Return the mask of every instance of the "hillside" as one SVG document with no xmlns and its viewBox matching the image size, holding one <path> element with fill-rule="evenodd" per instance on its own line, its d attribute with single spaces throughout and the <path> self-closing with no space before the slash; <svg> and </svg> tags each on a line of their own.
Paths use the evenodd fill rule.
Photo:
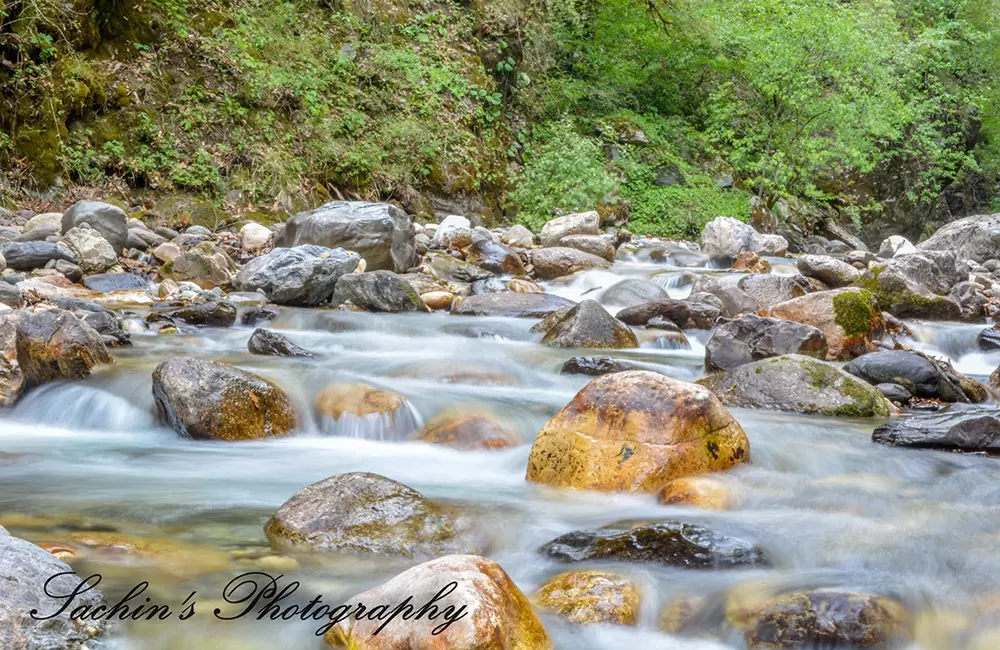
<svg viewBox="0 0 1000 650">
<path fill-rule="evenodd" d="M 555 212 L 594 208 L 629 215 L 631 231 L 671 236 L 693 236 L 713 216 L 728 215 L 788 234 L 825 230 L 827 222 L 844 224 L 876 245 L 886 233 L 921 238 L 954 218 L 997 208 L 997 80 L 1000 76 L 1000 10 L 997 0 L 705 0 L 651 0 L 351 1 L 208 0 L 5 0 L 0 38 L 0 199 L 9 206 L 57 207 L 85 195 L 144 207 L 169 220 L 213 226 L 249 215 L 266 222 L 337 197 L 392 200 L 414 214 L 477 214 L 492 222 L 518 221 L 536 228 Z"/>
</svg>

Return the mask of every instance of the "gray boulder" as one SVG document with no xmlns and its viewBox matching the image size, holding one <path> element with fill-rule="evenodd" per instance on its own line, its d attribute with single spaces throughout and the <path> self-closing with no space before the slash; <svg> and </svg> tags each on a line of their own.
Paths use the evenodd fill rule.
<svg viewBox="0 0 1000 650">
<path fill-rule="evenodd" d="M 84 273 L 102 273 L 110 269 L 118 263 L 118 256 L 110 243 L 95 229 L 88 227 L 74 227 L 65 233 L 59 243 L 73 252 L 77 260 L 77 263 Z"/>
<path fill-rule="evenodd" d="M 683 329 L 709 329 L 713 327 L 717 319 L 721 316 L 722 310 L 717 300 L 714 302 L 693 300 L 689 296 L 689 300 L 680 300 L 670 299 L 654 301 L 623 309 L 616 314 L 617 318 L 627 325 L 642 326 L 649 324 L 653 319 L 660 318 L 669 321 Z"/>
<path fill-rule="evenodd" d="M 531 251 L 530 258 L 535 274 L 539 279 L 548 280 L 569 275 L 581 271 L 596 268 L 606 268 L 611 265 L 607 260 L 592 254 L 566 247 L 537 248 Z"/>
<path fill-rule="evenodd" d="M 265 533 L 275 548 L 314 551 L 332 551 L 410 557 L 435 557 L 443 555 L 486 552 L 485 537 L 478 534 L 471 519 L 459 512 L 436 505 L 408 486 L 378 475 L 369 473 L 350 473 L 332 477 L 305 487 L 280 507 L 265 526 Z"/>
<path fill-rule="evenodd" d="M 358 253 L 366 262 L 368 270 L 387 270 L 403 273 L 418 263 L 415 240 L 415 230 L 411 217 L 400 209 L 388 203 L 346 202 L 337 201 L 325 204 L 319 208 L 293 216 L 277 236 L 275 242 L 275 248 L 290 248 L 305 245 L 315 245 L 332 249 L 341 248 Z"/>
<path fill-rule="evenodd" d="M 291 342 L 287 337 L 271 330 L 257 328 L 252 334 L 248 342 L 248 350 L 251 354 L 289 357 L 314 357 L 312 353 Z"/>
<path fill-rule="evenodd" d="M 891 406 L 876 388 L 831 364 L 801 355 L 785 355 L 748 364 L 702 379 L 696 382 L 709 388 L 726 406 L 757 408 L 841 417 L 888 417 Z"/>
<path fill-rule="evenodd" d="M 890 422 L 875 429 L 871 437 L 874 442 L 891 446 L 971 452 L 1000 453 L 1000 412 L 994 408 L 968 408 L 918 416 Z"/>
<path fill-rule="evenodd" d="M 924 250 L 917 253 L 899 256 L 870 267 L 861 277 L 859 284 L 871 290 L 875 296 L 881 308 L 899 318 L 921 318 L 943 320 L 954 320 L 961 317 L 962 307 L 957 301 L 947 295 L 955 286 L 967 279 L 967 274 L 959 270 L 954 252 L 946 251 Z"/>
<path fill-rule="evenodd" d="M 87 288 L 100 293 L 111 293 L 117 291 L 143 291 L 149 287 L 149 281 L 137 275 L 129 273 L 106 273 L 102 274 L 96 274 L 87 276 L 83 279 L 83 283 Z"/>
<path fill-rule="evenodd" d="M 746 314 L 737 319 L 720 325 L 706 344 L 706 367 L 710 370 L 727 370 L 759 360 L 789 354 L 799 354 L 822 360 L 826 358 L 828 347 L 826 338 L 822 331 L 812 326 L 782 319 L 760 317 L 753 314 Z"/>
<path fill-rule="evenodd" d="M 554 347 L 569 348 L 591 348 L 614 349 L 638 347 L 638 342 L 636 336 L 629 327 L 609 314 L 600 304 L 592 300 L 584 300 L 569 310 L 562 319 L 553 325 L 542 339 L 542 344 Z"/>
<path fill-rule="evenodd" d="M 647 280 L 639 279 L 626 279 L 615 284 L 603 291 L 600 295 L 601 303 L 623 307 L 630 307 L 658 300 L 670 299 L 666 290 L 662 287 Z"/>
<path fill-rule="evenodd" d="M 342 276 L 337 282 L 332 301 L 334 305 L 349 303 L 368 311 L 397 313 L 402 312 L 427 312 L 428 308 L 414 289 L 404 278 L 390 271 L 381 270 L 362 273 L 353 273 Z"/>
<path fill-rule="evenodd" d="M 723 316 L 733 318 L 745 313 L 752 313 L 760 310 L 761 306 L 757 299 L 742 290 L 736 282 L 727 282 L 707 274 L 698 274 L 692 286 L 691 293 L 707 293 L 716 297 L 723 304 Z"/>
<path fill-rule="evenodd" d="M 946 224 L 925 241 L 917 245 L 918 251 L 951 251 L 960 259 L 970 259 L 980 263 L 995 257 L 1000 247 L 1000 214 L 972 216 Z"/>
<path fill-rule="evenodd" d="M 860 276 L 860 272 L 850 264 L 829 256 L 813 255 L 804 255 L 797 260 L 797 268 L 802 275 L 809 278 L 815 278 L 830 288 L 840 288 L 854 284 Z"/>
<path fill-rule="evenodd" d="M 340 278 L 356 269 L 361 259 L 358 254 L 314 245 L 304 245 L 291 248 L 277 248 L 262 256 L 252 259 L 232 278 L 232 287 L 238 291 L 262 291 L 270 301 L 279 304 L 305 306 L 316 306 L 330 302 Z"/>
<path fill-rule="evenodd" d="M 808 281 L 799 276 L 782 276 L 770 274 L 751 274 L 743 277 L 739 280 L 738 287 L 754 299 L 764 308 L 804 296 L 808 292 L 809 286 Z"/>
<path fill-rule="evenodd" d="M 596 211 L 582 212 L 555 218 L 547 222 L 543 227 L 540 234 L 540 240 L 543 247 L 558 246 L 563 238 L 572 235 L 597 235 L 600 231 L 600 217 Z"/>
<path fill-rule="evenodd" d="M 0 254 L 4 257 L 7 267 L 19 271 L 29 271 L 40 268 L 44 268 L 50 261 L 63 260 L 76 264 L 77 259 L 74 253 L 69 249 L 50 242 L 37 241 L 35 242 L 9 242 L 0 244 Z"/>
<path fill-rule="evenodd" d="M 578 235 L 565 236 L 559 240 L 559 245 L 563 247 L 573 248 L 602 258 L 610 262 L 615 261 L 616 251 L 615 245 L 607 239 L 598 235 Z"/>
<path fill-rule="evenodd" d="M 202 327 L 215 327 L 226 328 L 234 325 L 237 317 L 237 307 L 232 303 L 225 300 L 212 300 L 207 302 L 194 303 L 176 308 L 156 311 L 147 318 L 147 322 L 168 321 L 179 321 L 191 325 Z"/>
<path fill-rule="evenodd" d="M 960 386 L 947 377 L 938 367 L 927 358 L 919 354 L 903 350 L 888 350 L 875 352 L 858 357 L 843 367 L 845 371 L 874 385 L 885 383 L 894 383 L 903 387 L 913 395 L 922 398 L 938 399 L 945 402 L 969 402 Z"/>
<path fill-rule="evenodd" d="M 905 237 L 894 235 L 885 239 L 881 244 L 876 256 L 882 259 L 891 259 L 898 256 L 911 254 L 917 252 L 916 247 L 908 240 Z"/>
<path fill-rule="evenodd" d="M 56 615 L 64 601 L 47 597 L 44 591 L 54 594 L 71 594 L 85 579 L 75 574 L 70 566 L 55 558 L 53 554 L 24 540 L 12 536 L 0 526 L 0 584 L 4 585 L 0 593 L 0 646 L 6 650 L 67 650 L 88 647 L 89 643 L 105 634 L 107 627 L 106 620 L 74 620 L 70 613 L 80 607 L 94 608 L 106 604 L 99 589 L 83 589 L 68 609 Z"/>
<path fill-rule="evenodd" d="M 552 294 L 540 293 L 496 292 L 479 294 L 465 298 L 452 308 L 452 314 L 470 316 L 493 316 L 531 318 L 542 318 L 558 310 L 572 307 L 576 303 Z"/>
<path fill-rule="evenodd" d="M 128 221 L 127 216 L 123 210 L 117 207 L 106 203 L 90 201 L 80 201 L 64 212 L 62 218 L 61 230 L 64 235 L 72 229 L 86 224 L 98 232 L 111 246 L 116 256 L 121 254 L 126 245 L 128 234 Z"/>
<path fill-rule="evenodd" d="M 700 244 L 703 251 L 711 255 L 722 256 L 734 258 L 738 256 L 740 252 L 749 251 L 772 256 L 783 256 L 787 253 L 788 243 L 783 237 L 776 235 L 763 235 L 759 233 L 750 225 L 729 217 L 717 217 L 705 225 L 701 235 Z"/>
</svg>

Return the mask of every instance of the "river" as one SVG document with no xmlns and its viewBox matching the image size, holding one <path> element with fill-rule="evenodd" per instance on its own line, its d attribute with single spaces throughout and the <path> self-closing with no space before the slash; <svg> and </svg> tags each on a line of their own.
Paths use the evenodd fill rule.
<svg viewBox="0 0 1000 650">
<path fill-rule="evenodd" d="M 267 570 L 302 582 L 301 594 L 336 602 L 396 575 L 407 564 L 385 558 L 305 557 L 291 563 L 270 552 L 261 527 L 276 508 L 305 485 L 342 472 L 369 471 L 400 481 L 434 499 L 457 502 L 479 512 L 500 541 L 493 555 L 526 594 L 566 567 L 537 553 L 538 546 L 565 532 L 628 518 L 679 518 L 759 541 L 774 562 L 771 568 L 704 572 L 633 565 L 615 567 L 642 581 L 644 610 L 638 627 L 577 627 L 544 618 L 559 650 L 618 650 L 623 647 L 687 650 L 744 647 L 739 635 L 683 639 L 656 631 L 660 605 L 674 596 L 705 595 L 721 604 L 726 591 L 737 584 L 866 589 L 897 598 L 915 613 L 928 609 L 967 611 L 994 592 L 1000 572 L 1000 462 L 980 456 L 894 449 L 873 444 L 869 436 L 878 422 L 732 409 L 751 442 L 753 464 L 724 476 L 746 500 L 742 508 L 721 513 L 660 506 L 650 497 L 564 492 L 524 482 L 532 437 L 589 379 L 558 374 L 564 360 L 581 352 L 540 347 L 530 319 L 468 318 L 443 314 L 385 315 L 285 308 L 271 325 L 318 356 L 308 360 L 253 356 L 245 350 L 251 327 L 190 330 L 177 335 L 133 334 L 133 347 L 114 350 L 117 363 L 82 382 L 54 384 L 37 389 L 0 417 L 0 525 L 38 544 L 87 531 L 132 536 L 167 550 L 148 563 L 131 554 L 100 553 L 74 564 L 78 573 L 101 572 L 109 599 L 145 579 L 156 600 L 178 605 L 192 591 L 197 591 L 197 615 L 191 619 L 120 626 L 105 647 L 124 650 L 307 650 L 322 647 L 311 622 L 216 621 L 212 614 L 229 579 L 242 571 Z M 229 362 L 273 380 L 291 395 L 304 419 L 299 436 L 249 443 L 197 442 L 181 438 L 152 419 L 151 373 L 158 362 L 176 354 Z M 471 452 L 393 439 L 406 434 L 407 425 L 365 420 L 327 436 L 308 415 L 312 398 L 326 383 L 363 381 L 405 395 L 419 424 L 447 406 L 486 405 L 521 436 L 522 444 L 503 451 Z M 675 297 L 687 295 L 693 273 L 712 272 L 735 281 L 735 274 L 625 256 L 609 271 L 591 271 L 566 283 L 550 283 L 547 290 L 571 298 L 590 297 L 625 277 L 651 277 Z M 951 358 L 957 369 L 983 380 L 1000 362 L 1000 354 L 973 353 L 978 325 L 912 323 L 914 347 Z M 706 332 L 688 332 L 691 350 L 653 342 L 616 354 L 685 381 L 701 377 Z M 772 259 L 776 272 L 792 272 L 787 260 Z"/>
</svg>

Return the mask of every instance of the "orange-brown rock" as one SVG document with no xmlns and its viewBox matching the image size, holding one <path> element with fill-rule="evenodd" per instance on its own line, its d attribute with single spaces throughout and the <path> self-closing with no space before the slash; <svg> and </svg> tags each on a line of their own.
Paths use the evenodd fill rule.
<svg viewBox="0 0 1000 650">
<path fill-rule="evenodd" d="M 526 476 L 528 480 L 560 487 L 607 491 L 656 493 L 672 480 L 680 477 L 725 470 L 750 461 L 749 443 L 741 427 L 717 398 L 707 389 L 648 371 L 629 371 L 598 377 L 578 393 L 574 399 L 543 427 L 532 447 Z"/>
<path fill-rule="evenodd" d="M 871 292 L 856 288 L 846 288 L 808 294 L 804 296 L 776 304 L 762 311 L 760 315 L 803 323 L 820 329 L 828 340 L 828 360 L 849 360 L 875 350 L 875 342 L 883 337 L 885 329 L 885 323 L 878 304 Z"/>
<path fill-rule="evenodd" d="M 770 263 L 766 260 L 761 258 L 757 253 L 749 251 L 743 251 L 737 257 L 732 267 L 732 271 L 745 271 L 752 274 L 765 274 L 770 273 L 772 269 Z"/>
<path fill-rule="evenodd" d="M 707 476 L 690 476 L 676 479 L 667 484 L 658 496 L 659 502 L 665 505 L 687 505 L 710 510 L 722 511 L 737 508 L 743 504 L 743 498 L 741 494 L 725 481 L 718 478 Z"/>
<path fill-rule="evenodd" d="M 541 610 L 551 612 L 574 623 L 583 624 L 603 624 L 636 625 L 639 620 L 641 592 L 638 584 L 626 576 L 606 571 L 572 571 L 555 576 L 542 585 L 534 595 L 533 600 Z"/>
<path fill-rule="evenodd" d="M 457 409 L 449 409 L 439 414 L 426 425 L 419 438 L 425 442 L 449 446 L 461 449 L 501 449 L 518 444 L 518 436 L 499 423 L 491 413 L 480 411 L 465 411 Z"/>
<path fill-rule="evenodd" d="M 389 620 L 352 617 L 337 624 L 325 633 L 325 641 L 331 646 L 356 650 L 552 650 L 552 641 L 528 600 L 498 564 L 483 557 L 468 555 L 449 555 L 418 565 L 367 591 L 348 599 L 347 603 L 384 604 L 389 611 L 407 598 L 417 604 L 431 601 L 447 585 L 454 582 L 456 588 L 435 603 L 441 613 L 436 619 L 423 618 L 406 620 L 400 614 Z"/>
<path fill-rule="evenodd" d="M 363 383 L 338 383 L 327 386 L 319 393 L 315 400 L 316 409 L 319 414 L 331 417 L 335 420 L 339 420 L 343 415 L 348 414 L 360 416 L 372 414 L 386 414 L 394 412 L 404 406 L 406 400 L 400 395 L 393 392 L 379 389 Z"/>
</svg>

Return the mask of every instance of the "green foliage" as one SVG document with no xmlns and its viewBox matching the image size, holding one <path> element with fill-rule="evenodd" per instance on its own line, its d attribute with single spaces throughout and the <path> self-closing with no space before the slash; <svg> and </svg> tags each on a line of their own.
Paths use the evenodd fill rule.
<svg viewBox="0 0 1000 650">
<path fill-rule="evenodd" d="M 592 140 L 577 133 L 569 121 L 563 120 L 538 131 L 525 158 L 525 164 L 515 178 L 516 188 L 509 194 L 509 200 L 519 222 L 536 231 L 556 214 L 593 209 L 599 203 L 610 201 L 619 189 L 619 183 L 606 171 L 600 147 Z"/>
</svg>

